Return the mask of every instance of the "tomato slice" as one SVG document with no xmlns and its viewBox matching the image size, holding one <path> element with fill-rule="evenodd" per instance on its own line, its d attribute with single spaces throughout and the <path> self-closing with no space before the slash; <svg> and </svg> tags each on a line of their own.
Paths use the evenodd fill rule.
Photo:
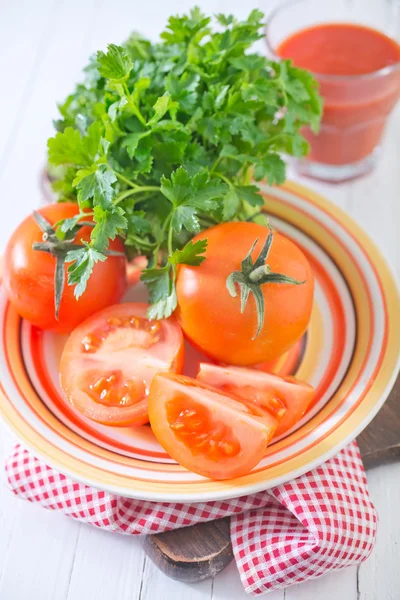
<svg viewBox="0 0 400 600">
<path fill-rule="evenodd" d="M 159 374 L 154 377 L 151 387 L 149 398 L 149 416 L 153 431 L 159 442 L 173 459 L 189 470 L 212 479 L 228 479 L 246 474 L 261 460 L 277 425 L 276 420 L 261 407 L 250 403 L 239 401 L 232 396 L 186 376 L 167 374 Z"/>
<path fill-rule="evenodd" d="M 275 437 L 279 436 L 291 429 L 304 415 L 314 395 L 314 388 L 310 385 L 293 377 L 283 377 L 251 369 L 229 366 L 225 367 L 207 363 L 201 363 L 197 379 L 208 384 L 263 407 L 272 413 L 279 423 L 275 433 Z"/>
<path fill-rule="evenodd" d="M 117 426 L 137 425 L 148 423 L 148 413 L 147 400 L 151 382 L 155 374 L 161 372 L 181 372 L 183 365 L 183 357 L 184 349 L 182 332 L 174 317 L 159 321 L 149 321 L 146 317 L 147 303 L 127 303 L 109 307 L 97 313 L 85 321 L 72 332 L 65 346 L 60 363 L 60 382 L 66 397 L 73 406 L 89 419 L 103 424 Z"/>
</svg>

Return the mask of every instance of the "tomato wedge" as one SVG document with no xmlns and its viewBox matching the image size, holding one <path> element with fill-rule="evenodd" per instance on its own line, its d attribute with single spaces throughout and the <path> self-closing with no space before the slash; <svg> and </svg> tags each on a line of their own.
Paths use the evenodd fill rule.
<svg viewBox="0 0 400 600">
<path fill-rule="evenodd" d="M 247 474 L 262 458 L 277 425 L 276 420 L 263 408 L 251 403 L 239 401 L 232 396 L 186 376 L 167 374 L 159 374 L 154 377 L 151 387 L 149 398 L 149 414 L 151 426 L 158 441 L 173 459 L 189 470 L 212 479 L 228 479 Z"/>
<path fill-rule="evenodd" d="M 89 419 L 106 425 L 121 426 L 144 424 L 148 422 L 148 413 L 147 400 L 151 381 L 157 372 L 181 372 L 183 365 L 184 348 L 182 332 L 174 317 L 159 321 L 149 321 L 146 317 L 147 304 L 139 303 L 127 303 L 109 307 L 97 313 L 85 321 L 72 332 L 65 346 L 60 363 L 60 382 L 66 397 L 73 406 Z"/>
<path fill-rule="evenodd" d="M 314 395 L 314 388 L 310 385 L 291 376 L 283 377 L 251 369 L 229 366 L 225 367 L 207 363 L 201 363 L 197 379 L 202 382 L 206 383 L 243 399 L 254 403 L 267 409 L 278 421 L 275 437 L 279 436 L 291 429 L 304 415 Z"/>
</svg>

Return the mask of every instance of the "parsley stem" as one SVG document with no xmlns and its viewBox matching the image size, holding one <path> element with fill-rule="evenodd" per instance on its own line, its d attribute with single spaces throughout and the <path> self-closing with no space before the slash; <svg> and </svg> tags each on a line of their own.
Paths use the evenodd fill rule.
<svg viewBox="0 0 400 600">
<path fill-rule="evenodd" d="M 129 237 L 130 242 L 132 240 L 136 242 L 141 246 L 146 247 L 149 249 L 153 249 L 156 245 L 155 243 L 148 242 L 134 235 L 130 234 Z"/>
<path fill-rule="evenodd" d="M 271 137 L 267 142 L 267 147 L 269 147 L 278 139 L 286 137 L 293 137 L 292 134 L 284 133 L 286 132 L 282 132 L 278 134 L 275 134 L 277 135 Z"/>
<path fill-rule="evenodd" d="M 171 223 L 169 224 L 168 237 L 168 251 L 169 255 L 172 255 L 173 253 L 173 249 L 172 245 L 173 239 L 173 229 Z"/>
<path fill-rule="evenodd" d="M 210 170 L 210 175 L 213 174 L 220 161 L 222 158 L 220 155 L 215 161 L 212 166 Z"/>
<path fill-rule="evenodd" d="M 138 186 L 134 189 L 128 190 L 120 193 L 117 197 L 114 203 L 114 204 L 118 204 L 119 203 L 126 198 L 133 195 L 144 192 L 151 191 L 159 191 L 161 187 L 153 186 Z"/>
<path fill-rule="evenodd" d="M 232 188 L 233 186 L 232 182 L 225 176 L 219 172 L 216 172 L 213 174 L 217 176 L 224 181 Z"/>
<path fill-rule="evenodd" d="M 134 189 L 138 187 L 138 185 L 134 183 L 130 180 L 121 174 L 116 171 L 114 171 L 114 172 L 118 179 L 119 179 Z"/>
<path fill-rule="evenodd" d="M 146 121 L 140 111 L 138 107 L 132 99 L 132 97 L 127 86 L 126 82 L 123 83 L 123 88 L 126 96 L 128 100 L 128 104 L 131 108 L 133 112 L 138 119 L 141 123 L 141 124 L 146 125 Z"/>
</svg>

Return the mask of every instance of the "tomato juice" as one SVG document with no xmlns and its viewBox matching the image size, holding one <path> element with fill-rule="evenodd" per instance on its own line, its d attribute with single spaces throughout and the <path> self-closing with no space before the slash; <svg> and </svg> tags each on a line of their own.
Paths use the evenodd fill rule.
<svg viewBox="0 0 400 600">
<path fill-rule="evenodd" d="M 309 160 L 330 165 L 345 165 L 359 162 L 371 155 L 380 142 L 387 119 L 400 95 L 400 45 L 394 40 L 377 30 L 361 25 L 349 23 L 323 23 L 299 30 L 282 41 L 274 51 L 280 58 L 291 58 L 296 66 L 308 69 L 314 74 L 320 85 L 320 92 L 324 99 L 324 113 L 320 132 L 317 136 L 307 129 L 304 133 L 311 145 Z"/>
</svg>

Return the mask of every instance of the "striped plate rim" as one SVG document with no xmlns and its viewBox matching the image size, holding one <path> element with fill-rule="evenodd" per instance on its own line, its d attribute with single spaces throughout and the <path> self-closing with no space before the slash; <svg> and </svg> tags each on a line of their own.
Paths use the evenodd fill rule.
<svg viewBox="0 0 400 600">
<path fill-rule="evenodd" d="M 357 324 L 357 335 L 355 348 L 347 373 L 327 404 L 315 415 L 289 436 L 273 445 L 272 455 L 287 457 L 256 469 L 246 476 L 226 482 L 208 480 L 199 477 L 189 482 L 179 479 L 182 469 L 176 465 L 163 465 L 170 479 L 162 481 L 132 477 L 126 474 L 112 472 L 113 452 L 102 449 L 103 463 L 95 460 L 91 463 L 83 459 L 84 452 L 95 446 L 64 427 L 45 407 L 33 390 L 24 368 L 20 346 L 20 320 L 12 309 L 5 311 L 6 318 L 3 324 L 3 345 L 6 350 L 9 369 L 21 395 L 29 396 L 29 401 L 38 404 L 45 421 L 56 423 L 59 432 L 64 432 L 72 443 L 77 443 L 82 453 L 71 454 L 62 450 L 44 430 L 36 428 L 33 423 L 22 416 L 10 394 L 1 386 L 0 407 L 5 419 L 25 444 L 50 465 L 77 480 L 117 494 L 150 500 L 195 502 L 228 498 L 255 492 L 275 486 L 299 475 L 322 463 L 356 437 L 375 415 L 385 400 L 395 380 L 399 367 L 400 341 L 397 335 L 400 323 L 399 297 L 395 282 L 384 259 L 369 237 L 346 213 L 317 194 L 298 184 L 288 183 L 279 188 L 260 187 L 265 196 L 267 212 L 299 229 L 323 249 L 334 261 L 346 280 L 354 302 Z M 120 457 L 120 462 L 128 465 L 138 463 L 138 469 L 151 471 L 150 463 L 133 459 Z M 291 455 L 290 448 L 296 449 Z"/>
</svg>

